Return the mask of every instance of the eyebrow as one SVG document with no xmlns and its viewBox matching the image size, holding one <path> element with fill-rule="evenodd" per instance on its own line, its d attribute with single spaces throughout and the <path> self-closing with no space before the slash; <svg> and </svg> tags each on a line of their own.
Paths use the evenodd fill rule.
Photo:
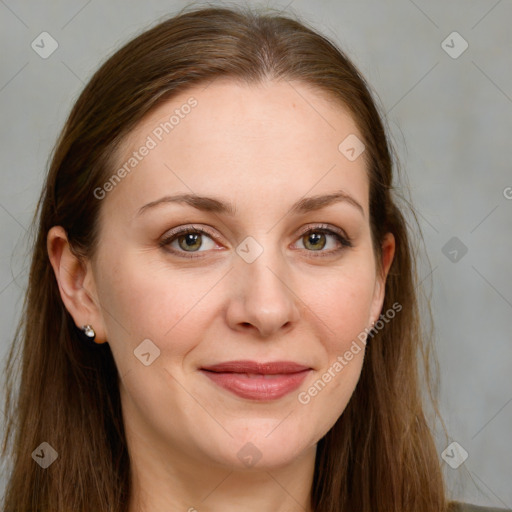
<svg viewBox="0 0 512 512">
<path fill-rule="evenodd" d="M 236 216 L 236 209 L 231 203 L 227 203 L 215 198 L 191 194 L 177 194 L 179 195 L 166 196 L 146 204 L 139 209 L 137 215 L 140 215 L 146 211 L 162 204 L 175 203 L 182 203 L 187 204 L 199 210 L 232 216 Z M 360 211 L 363 216 L 365 216 L 364 210 L 360 203 L 347 193 L 341 190 L 334 193 L 326 195 L 319 195 L 300 199 L 300 200 L 293 204 L 290 210 L 291 214 L 303 214 L 321 209 L 330 205 L 340 202 L 345 202 L 353 206 Z"/>
</svg>

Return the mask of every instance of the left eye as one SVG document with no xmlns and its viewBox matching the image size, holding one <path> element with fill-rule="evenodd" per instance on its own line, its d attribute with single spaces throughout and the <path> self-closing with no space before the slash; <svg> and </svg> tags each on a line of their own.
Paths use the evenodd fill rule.
<svg viewBox="0 0 512 512">
<path fill-rule="evenodd" d="M 336 251 L 337 247 L 336 243 L 343 245 L 348 245 L 347 241 L 339 234 L 328 229 L 322 229 L 312 229 L 304 233 L 299 239 L 303 244 L 306 249 L 314 251 L 331 252 Z M 328 246 L 329 237 L 335 241 L 328 247 L 326 251 L 321 251 Z M 334 242 L 334 247 L 332 246 Z"/>
<path fill-rule="evenodd" d="M 180 256 L 189 258 L 200 257 L 193 254 L 199 252 L 204 252 L 210 249 L 215 249 L 216 244 L 212 238 L 214 236 L 202 229 L 196 229 L 186 228 L 175 232 L 171 233 L 160 242 L 160 247 L 165 247 L 172 252 Z M 327 255 L 339 252 L 346 247 L 352 247 L 351 240 L 332 230 L 324 227 L 317 228 L 311 228 L 301 234 L 298 240 L 302 242 L 305 250 L 309 252 L 317 252 L 319 256 Z M 329 239 L 333 240 L 329 248 Z"/>
</svg>

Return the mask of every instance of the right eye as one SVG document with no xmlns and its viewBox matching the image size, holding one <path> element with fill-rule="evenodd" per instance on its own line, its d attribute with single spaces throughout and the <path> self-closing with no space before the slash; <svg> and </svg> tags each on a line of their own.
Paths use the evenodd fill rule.
<svg viewBox="0 0 512 512">
<path fill-rule="evenodd" d="M 215 243 L 212 239 L 213 235 L 205 230 L 189 226 L 185 226 L 172 231 L 166 235 L 160 242 L 160 246 L 181 257 L 190 258 L 202 257 L 192 254 L 198 252 L 205 252 L 210 249 L 214 249 Z M 205 237 L 207 239 L 206 248 L 205 245 Z M 201 251 L 200 251 L 201 247 L 206 249 Z"/>
</svg>

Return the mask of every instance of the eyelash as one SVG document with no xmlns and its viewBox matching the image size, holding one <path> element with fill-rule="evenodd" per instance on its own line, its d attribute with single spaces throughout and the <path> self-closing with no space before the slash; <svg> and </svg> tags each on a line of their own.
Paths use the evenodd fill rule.
<svg viewBox="0 0 512 512">
<path fill-rule="evenodd" d="M 160 247 L 182 257 L 191 259 L 196 258 L 202 258 L 201 253 L 206 251 L 194 251 L 190 253 L 182 250 L 178 250 L 167 247 L 181 235 L 190 234 L 204 234 L 215 241 L 215 235 L 208 230 L 203 228 L 199 229 L 192 226 L 186 226 L 177 229 L 171 232 L 162 239 L 159 243 Z M 325 225 L 316 225 L 318 226 L 309 227 L 301 231 L 298 238 L 302 238 L 306 235 L 312 233 L 321 233 L 333 236 L 342 247 L 328 251 L 319 250 L 319 251 L 304 250 L 311 253 L 319 253 L 310 255 L 314 258 L 331 256 L 353 246 L 351 239 L 345 235 Z"/>
</svg>

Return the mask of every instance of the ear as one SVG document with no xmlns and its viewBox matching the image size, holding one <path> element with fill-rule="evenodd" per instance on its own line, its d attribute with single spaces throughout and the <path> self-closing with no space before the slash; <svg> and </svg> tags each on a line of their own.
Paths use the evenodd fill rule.
<svg viewBox="0 0 512 512">
<path fill-rule="evenodd" d="M 90 324 L 96 333 L 95 342 L 102 343 L 106 341 L 106 334 L 102 315 L 97 296 L 90 262 L 81 260 L 71 251 L 66 232 L 61 226 L 54 226 L 49 231 L 47 237 L 47 249 L 50 261 L 54 271 L 63 303 L 79 328 L 84 325 Z"/>
<path fill-rule="evenodd" d="M 374 292 L 374 296 L 370 316 L 370 324 L 377 321 L 381 313 L 382 308 L 385 296 L 385 286 L 388 273 L 394 257 L 395 249 L 395 239 L 392 233 L 387 232 L 381 244 L 381 252 L 382 256 L 381 265 L 382 271 L 377 277 Z"/>
</svg>

